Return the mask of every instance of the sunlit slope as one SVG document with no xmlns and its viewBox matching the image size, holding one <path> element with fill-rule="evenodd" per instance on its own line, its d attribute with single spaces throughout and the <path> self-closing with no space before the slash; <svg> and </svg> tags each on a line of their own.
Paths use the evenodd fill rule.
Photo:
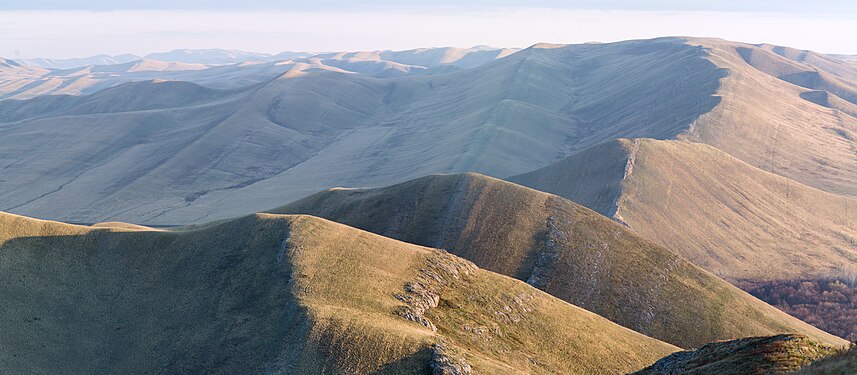
<svg viewBox="0 0 857 375">
<path fill-rule="evenodd" d="M 688 130 L 687 138 L 709 144 L 761 169 L 794 179 L 801 183 L 835 193 L 857 195 L 857 120 L 852 106 L 857 103 L 857 66 L 810 51 L 800 51 L 785 47 L 765 45 L 760 46 L 713 39 L 692 39 L 688 42 L 707 48 L 709 61 L 728 72 L 727 76 L 722 80 L 717 92 L 722 101 L 708 113 L 698 119 Z"/>
<path fill-rule="evenodd" d="M 624 373 L 642 368 L 676 349 L 545 294 L 521 282 L 477 268 L 470 262 L 438 250 L 415 246 L 309 216 L 256 215 L 192 229 L 162 231 L 110 224 L 100 228 L 67 225 L 0 213 L 0 316 L 0 373 L 93 373 L 116 372 L 151 373 L 430 373 L 434 367 L 455 366 L 483 373 Z"/>
<path fill-rule="evenodd" d="M 710 341 L 776 333 L 801 332 L 826 342 L 839 343 L 843 341 L 795 319 L 683 260 L 664 248 L 641 238 L 614 222 L 586 208 L 556 196 L 477 174 L 429 176 L 385 188 L 369 189 L 334 189 L 323 192 L 271 211 L 277 213 L 304 213 L 322 217 L 403 241 L 445 249 L 486 269 L 517 278 L 571 303 L 580 306 L 637 331 L 682 347 L 695 347 Z"/>
<path fill-rule="evenodd" d="M 710 146 L 686 141 L 664 141 L 637 139 L 610 142 L 573 155 L 550 166 L 509 179 L 514 182 L 559 195 L 594 209 L 625 224 L 637 234 L 667 247 L 698 265 L 724 278 L 763 280 L 830 277 L 857 261 L 857 199 L 831 194 L 758 169 Z"/>
</svg>

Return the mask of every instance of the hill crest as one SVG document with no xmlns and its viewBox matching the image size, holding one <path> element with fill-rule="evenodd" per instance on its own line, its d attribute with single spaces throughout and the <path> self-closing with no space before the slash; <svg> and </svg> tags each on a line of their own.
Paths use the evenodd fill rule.
<svg viewBox="0 0 857 375">
<path fill-rule="evenodd" d="M 841 271 L 838 267 L 857 262 L 857 233 L 854 225 L 857 221 L 857 199 L 825 192 L 756 168 L 708 145 L 686 141 L 667 141 L 642 139 L 613 141 L 573 155 L 550 166 L 508 179 L 514 182 L 559 195 L 594 209 L 623 223 L 642 236 L 667 247 L 704 268 L 727 279 L 775 280 L 808 277 L 827 277 Z"/>
<path fill-rule="evenodd" d="M 618 224 L 584 207 L 559 197 L 482 175 L 469 173 L 428 176 L 388 187 L 367 189 L 330 189 L 269 212 L 287 214 L 311 214 L 407 242 L 444 249 L 473 262 L 483 268 L 519 279 L 562 299 L 599 314 L 624 326 L 682 347 L 693 347 L 709 341 L 741 337 L 753 332 L 768 334 L 800 331 L 824 341 L 842 342 L 789 316 L 683 260 L 668 250 L 635 235 Z"/>
</svg>

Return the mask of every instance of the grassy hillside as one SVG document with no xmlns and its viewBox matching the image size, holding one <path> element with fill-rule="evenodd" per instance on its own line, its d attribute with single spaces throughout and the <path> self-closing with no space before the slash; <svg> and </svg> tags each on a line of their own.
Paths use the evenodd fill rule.
<svg viewBox="0 0 857 375">
<path fill-rule="evenodd" d="M 650 367 L 635 373 L 636 375 L 675 374 L 707 374 L 730 375 L 759 374 L 783 374 L 795 371 L 815 361 L 835 354 L 839 350 L 818 343 L 801 335 L 778 335 L 767 337 L 754 337 L 730 341 L 710 343 L 696 350 L 675 353 L 660 360 Z"/>
<path fill-rule="evenodd" d="M 514 182 L 559 195 L 594 209 L 625 224 L 634 232 L 668 248 L 705 269 L 727 279 L 778 280 L 830 277 L 857 263 L 857 199 L 824 192 L 754 167 L 710 146 L 686 141 L 666 141 L 639 139 L 614 141 L 583 151 L 542 169 L 509 179 Z"/>
<path fill-rule="evenodd" d="M 852 112 L 853 104 L 857 104 L 857 66 L 810 51 L 800 51 L 785 47 L 739 43 L 713 39 L 693 39 L 688 43 L 706 48 L 708 60 L 728 74 L 721 80 L 716 94 L 721 100 L 717 107 L 694 121 L 682 137 L 714 146 L 756 167 L 826 191 L 853 196 L 857 194 L 857 160 L 854 153 L 857 148 L 857 119 Z M 820 96 L 827 97 L 826 101 L 816 100 Z"/>
<path fill-rule="evenodd" d="M 261 214 L 190 229 L 168 231 L 109 224 L 94 228 L 36 220 L 0 213 L 0 310 L 0 373 L 94 373 L 117 372 L 150 373 L 428 373 L 453 368 L 481 373 L 622 373 L 639 369 L 676 349 L 545 294 L 521 282 L 480 269 L 467 261 L 438 250 L 407 244 L 314 217 Z"/>
<path fill-rule="evenodd" d="M 710 341 L 787 332 L 800 332 L 822 341 L 838 344 L 845 342 L 793 318 L 681 259 L 668 250 L 635 235 L 618 224 L 586 208 L 556 196 L 477 174 L 431 176 L 384 188 L 372 189 L 331 189 L 271 211 L 275 213 L 299 213 L 312 214 L 403 241 L 445 249 L 486 269 L 522 280 L 566 301 L 602 315 L 624 326 L 682 347 L 694 347 Z"/>
</svg>

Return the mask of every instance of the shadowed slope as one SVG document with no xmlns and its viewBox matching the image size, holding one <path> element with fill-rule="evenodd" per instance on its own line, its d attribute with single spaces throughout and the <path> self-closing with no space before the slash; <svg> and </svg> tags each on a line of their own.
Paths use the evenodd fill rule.
<svg viewBox="0 0 857 375">
<path fill-rule="evenodd" d="M 665 246 L 698 265 L 724 278 L 764 280 L 824 277 L 837 274 L 841 268 L 857 263 L 857 199 L 824 192 L 758 169 L 710 146 L 684 141 L 662 141 L 641 139 L 613 141 L 576 154 L 545 168 L 509 179 L 514 182 L 559 195 L 594 209 L 623 223 L 643 237 Z"/>
<path fill-rule="evenodd" d="M 0 307 L 0 373 L 93 373 L 116 372 L 153 373 L 430 373 L 434 367 L 457 366 L 485 373 L 616 373 L 636 370 L 675 350 L 672 346 L 633 332 L 515 280 L 478 269 L 471 263 L 438 250 L 403 243 L 309 216 L 256 215 L 187 230 L 154 231 L 143 228 L 93 228 L 41 221 L 0 213 Z"/>
<path fill-rule="evenodd" d="M 588 209 L 561 198 L 481 175 L 464 174 L 431 176 L 384 188 L 372 189 L 334 189 L 319 193 L 272 211 L 278 213 L 303 213 L 316 215 L 407 242 L 446 249 L 486 269 L 517 278 L 576 305 L 583 307 L 639 332 L 684 347 L 692 347 L 714 340 L 786 332 L 802 332 L 823 341 L 840 344 L 842 340 L 818 330 L 785 314 L 681 259 L 666 249 L 638 237 L 614 222 Z"/>
<path fill-rule="evenodd" d="M 155 110 L 186 107 L 205 103 L 236 94 L 236 91 L 217 90 L 207 88 L 188 82 L 160 81 L 152 81 L 129 83 L 109 88 L 88 96 L 49 95 L 27 100 L 9 100 L 0 102 L 0 122 L 13 122 L 25 119 L 58 116 L 74 116 Z"/>
</svg>

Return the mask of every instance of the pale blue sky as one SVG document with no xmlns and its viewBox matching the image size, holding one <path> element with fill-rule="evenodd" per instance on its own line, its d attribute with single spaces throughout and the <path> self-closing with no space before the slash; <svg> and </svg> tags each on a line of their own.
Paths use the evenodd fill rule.
<svg viewBox="0 0 857 375">
<path fill-rule="evenodd" d="M 102 53 L 116 54 L 127 53 L 143 54 L 179 48 L 224 48 L 263 52 L 397 49 L 437 46 L 470 46 L 480 44 L 508 47 L 524 47 L 538 42 L 573 43 L 592 41 L 611 41 L 672 35 L 708 36 L 755 43 L 765 42 L 824 52 L 857 54 L 857 1 L 734 0 L 686 1 L 666 0 L 644 1 L 594 0 L 572 1 L 539 0 L 527 1 L 401 1 L 384 0 L 358 1 L 189 0 L 74 1 L 62 0 L 0 0 L 0 57 L 79 57 Z"/>
<path fill-rule="evenodd" d="M 304 0 L 300 1 L 262 0 L 86 0 L 1 0 L 0 9 L 15 10 L 51 9 L 76 10 L 122 10 L 193 9 L 224 10 L 257 10 L 261 9 L 334 11 L 343 9 L 358 10 L 401 8 L 433 6 L 512 7 L 577 9 L 660 10 L 758 12 L 809 13 L 825 13 L 834 14 L 857 11 L 857 2 L 850 0 L 666 0 L 637 1 L 633 0 L 538 0 L 525 1 L 503 0 L 483 0 L 471 1 L 439 0 L 429 1 L 383 0 L 356 1 L 342 0 Z"/>
</svg>

